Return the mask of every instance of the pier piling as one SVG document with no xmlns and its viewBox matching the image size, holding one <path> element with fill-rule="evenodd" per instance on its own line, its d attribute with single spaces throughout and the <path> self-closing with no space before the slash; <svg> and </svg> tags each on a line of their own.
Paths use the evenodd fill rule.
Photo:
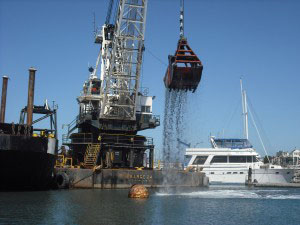
<svg viewBox="0 0 300 225">
<path fill-rule="evenodd" d="M 1 103 L 0 118 L 0 123 L 4 123 L 5 122 L 5 118 L 6 104 L 7 90 L 8 78 L 7 76 L 3 76 L 2 91 Z"/>
<path fill-rule="evenodd" d="M 34 99 L 34 95 L 35 77 L 36 69 L 32 67 L 30 67 L 29 70 L 29 78 L 28 91 L 28 95 L 27 112 L 27 125 L 31 126 L 32 125 L 33 115 Z"/>
</svg>

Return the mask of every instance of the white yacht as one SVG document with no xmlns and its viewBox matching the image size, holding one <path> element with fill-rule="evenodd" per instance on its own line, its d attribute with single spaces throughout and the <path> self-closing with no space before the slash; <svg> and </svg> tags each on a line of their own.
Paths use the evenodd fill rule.
<svg viewBox="0 0 300 225">
<path fill-rule="evenodd" d="M 243 183 L 247 182 L 268 183 L 287 183 L 291 182 L 294 175 L 294 169 L 281 167 L 281 166 L 269 164 L 264 164 L 260 159 L 259 155 L 248 140 L 248 112 L 246 92 L 242 86 L 242 79 L 241 82 L 241 90 L 244 121 L 244 133 L 245 139 L 217 139 L 211 136 L 210 141 L 213 148 L 187 148 L 186 151 L 185 158 L 187 165 L 186 164 L 188 170 L 200 170 L 206 173 L 206 176 L 210 178 L 210 183 Z M 266 152 L 264 145 L 263 146 L 266 154 Z"/>
<path fill-rule="evenodd" d="M 211 142 L 212 148 L 187 148 L 185 156 L 186 163 L 186 167 L 188 170 L 203 171 L 209 179 L 210 183 L 234 183 L 241 184 L 246 182 L 251 177 L 251 182 L 264 183 L 286 183 L 291 182 L 294 174 L 294 169 L 283 168 L 277 165 L 265 164 L 261 161 L 259 155 L 248 140 L 249 139 L 216 139 L 215 137 L 211 137 Z M 249 168 L 251 168 L 252 173 L 249 177 Z"/>
</svg>

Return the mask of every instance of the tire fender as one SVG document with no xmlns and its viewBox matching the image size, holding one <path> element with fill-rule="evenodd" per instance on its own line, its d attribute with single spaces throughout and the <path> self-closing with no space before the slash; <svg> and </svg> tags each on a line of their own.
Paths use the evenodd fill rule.
<svg viewBox="0 0 300 225">
<path fill-rule="evenodd" d="M 57 185 L 58 188 L 61 189 L 65 189 L 69 188 L 69 176 L 64 172 L 58 172 L 55 177 L 55 181 Z"/>
</svg>

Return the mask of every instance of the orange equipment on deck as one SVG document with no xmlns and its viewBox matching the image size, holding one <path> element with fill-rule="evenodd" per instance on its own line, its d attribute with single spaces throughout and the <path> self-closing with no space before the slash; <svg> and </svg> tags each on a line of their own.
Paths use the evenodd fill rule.
<svg viewBox="0 0 300 225">
<path fill-rule="evenodd" d="M 181 38 L 178 42 L 177 49 L 175 55 L 169 55 L 169 63 L 164 79 L 165 86 L 171 90 L 191 90 L 195 92 L 201 79 L 202 74 L 203 66 L 201 62 L 197 56 L 189 46 L 185 38 Z"/>
</svg>

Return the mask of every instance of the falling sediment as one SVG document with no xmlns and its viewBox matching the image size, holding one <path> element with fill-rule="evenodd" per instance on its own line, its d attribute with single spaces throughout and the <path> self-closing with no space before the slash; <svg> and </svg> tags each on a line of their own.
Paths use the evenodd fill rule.
<svg viewBox="0 0 300 225">
<path fill-rule="evenodd" d="M 163 135 L 163 151 L 164 171 L 166 171 L 164 178 L 164 183 L 166 186 L 176 179 L 176 177 L 170 177 L 168 171 L 171 170 L 177 170 L 183 168 L 184 157 L 185 151 L 185 147 L 181 145 L 178 140 L 184 140 L 185 115 L 186 108 L 187 104 L 187 92 L 183 91 L 175 91 L 166 89 L 165 98 L 164 120 Z"/>
</svg>

